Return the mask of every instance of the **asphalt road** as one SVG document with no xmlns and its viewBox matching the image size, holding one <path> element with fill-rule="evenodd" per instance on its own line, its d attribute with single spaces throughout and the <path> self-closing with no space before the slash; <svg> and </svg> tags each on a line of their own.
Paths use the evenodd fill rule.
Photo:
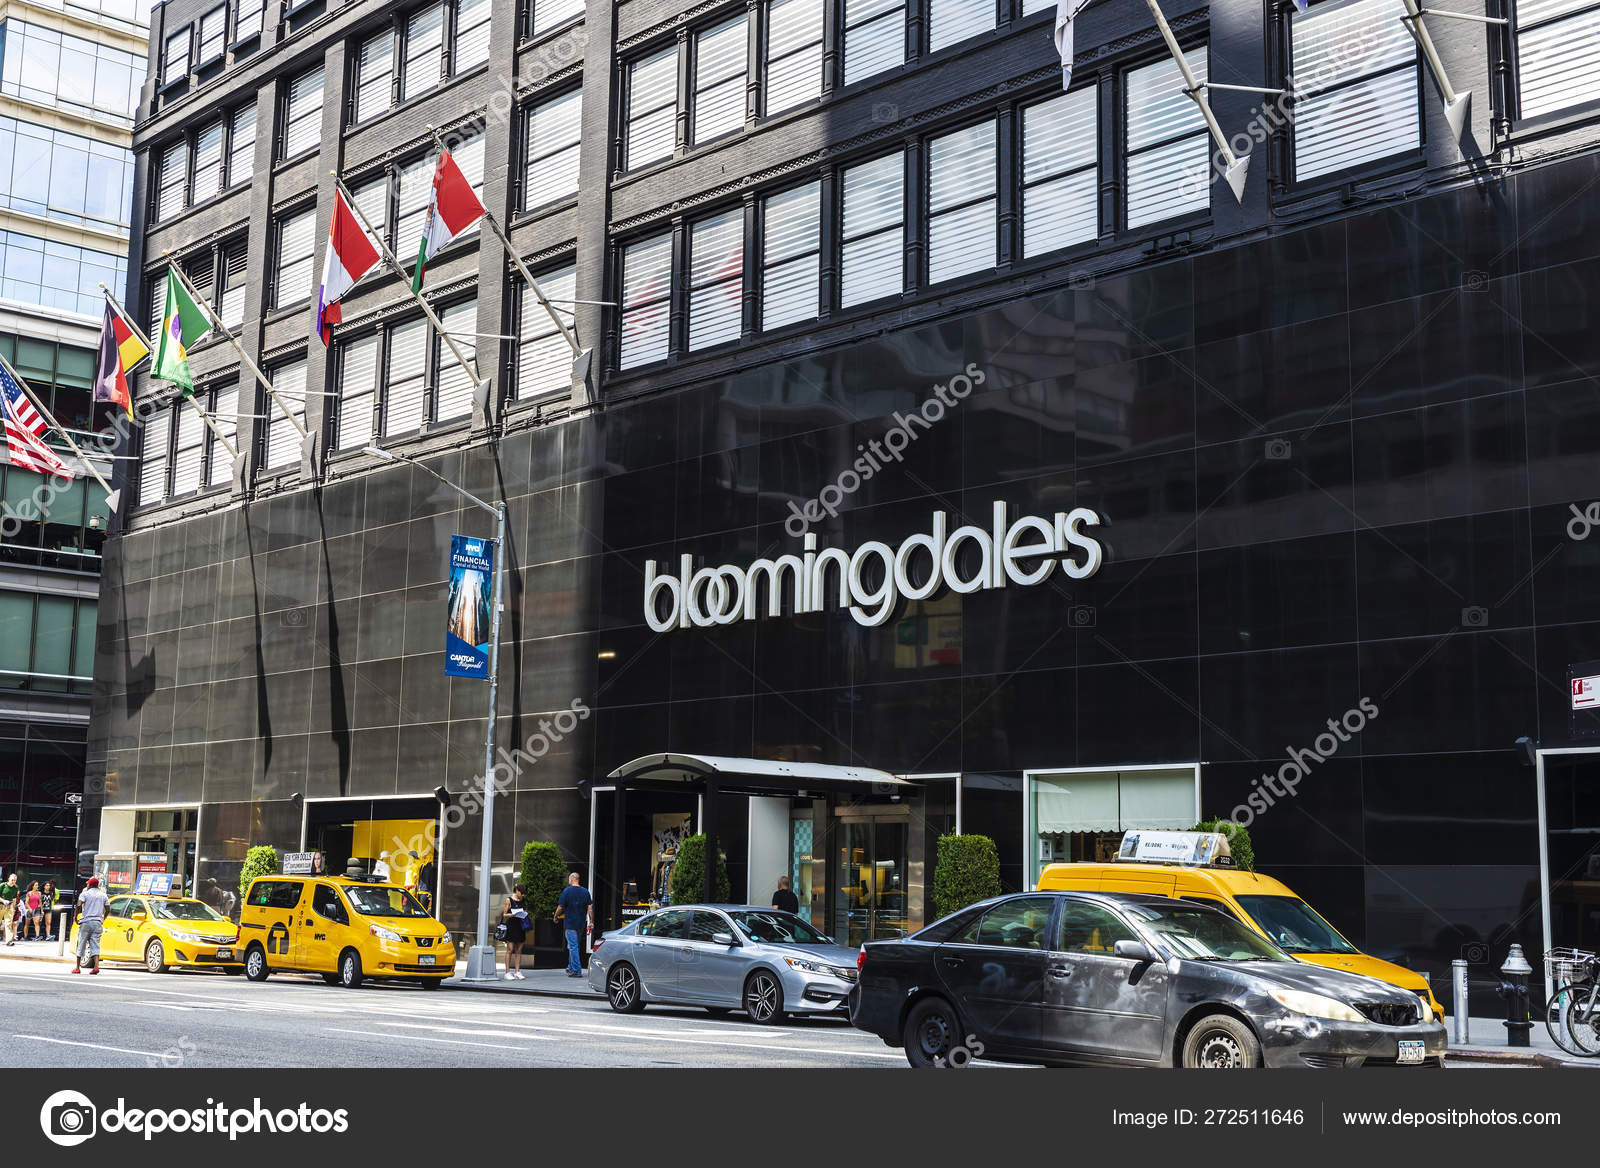
<svg viewBox="0 0 1600 1168">
<path fill-rule="evenodd" d="M 760 1028 L 737 1017 L 714 1019 L 702 1010 L 653 1007 L 636 1016 L 616 1016 L 604 1002 L 465 991 L 373 986 L 350 991 L 324 985 L 320 978 L 278 974 L 258 985 L 234 976 L 191 971 L 154 975 L 136 967 L 106 967 L 99 976 L 75 975 L 54 964 L 0 960 L 0 1065 L 16 1067 L 102 1068 L 141 1067 L 457 1067 L 907 1067 L 902 1054 L 837 1020 L 804 1020 L 773 1028 Z"/>
</svg>

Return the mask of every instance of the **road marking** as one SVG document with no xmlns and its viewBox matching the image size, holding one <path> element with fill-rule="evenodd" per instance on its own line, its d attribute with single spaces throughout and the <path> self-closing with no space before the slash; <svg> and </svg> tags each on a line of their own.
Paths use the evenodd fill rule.
<svg viewBox="0 0 1600 1168">
<path fill-rule="evenodd" d="M 395 1035 L 391 1037 L 404 1038 L 417 1042 L 431 1042 L 441 1044 L 513 1051 L 519 1051 L 523 1048 L 496 1044 L 476 1043 L 414 1035 Z M 336 1028 L 327 1028 L 327 1032 L 357 1035 L 372 1039 L 378 1036 L 369 1031 L 351 1030 Z"/>
<path fill-rule="evenodd" d="M 432 1033 L 449 1034 L 476 1035 L 482 1037 L 492 1037 L 545 1040 L 553 1040 L 553 1036 L 514 1030 L 493 1030 L 473 1029 L 403 1022 L 377 1022 L 377 1026 L 383 1027 L 425 1030 Z"/>
<path fill-rule="evenodd" d="M 148 1052 L 91 1043 L 66 1040 L 51 1037 L 20 1034 L 14 1034 L 13 1038 L 37 1041 L 75 1047 L 82 1047 L 132 1055 L 148 1058 L 164 1058 L 163 1052 Z"/>
</svg>

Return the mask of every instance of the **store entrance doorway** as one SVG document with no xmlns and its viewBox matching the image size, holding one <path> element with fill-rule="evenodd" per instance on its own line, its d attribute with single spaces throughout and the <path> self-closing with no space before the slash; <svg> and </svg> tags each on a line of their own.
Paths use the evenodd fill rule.
<svg viewBox="0 0 1600 1168">
<path fill-rule="evenodd" d="M 137 811 L 134 826 L 134 851 L 141 853 L 160 853 L 166 856 L 168 872 L 178 877 L 180 885 L 189 896 L 193 894 L 193 878 L 195 870 L 198 809 Z"/>
<path fill-rule="evenodd" d="M 1537 757 L 1542 905 L 1546 949 L 1559 946 L 1593 951 L 1600 948 L 1600 747 L 1539 750 Z"/>
<path fill-rule="evenodd" d="M 909 808 L 902 807 L 867 810 L 856 807 L 841 815 L 837 838 L 834 878 L 836 888 L 834 936 L 843 944 L 854 948 L 866 941 L 904 937 L 908 920 L 907 875 Z"/>
</svg>

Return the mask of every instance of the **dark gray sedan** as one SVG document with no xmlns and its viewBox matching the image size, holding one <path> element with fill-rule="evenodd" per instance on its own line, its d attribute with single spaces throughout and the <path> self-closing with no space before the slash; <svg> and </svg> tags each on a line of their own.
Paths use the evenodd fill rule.
<svg viewBox="0 0 1600 1168">
<path fill-rule="evenodd" d="M 659 909 L 618 930 L 604 934 L 593 950 L 587 976 L 589 986 L 605 993 L 614 1011 L 633 1014 L 651 1003 L 700 1006 L 716 1014 L 742 1008 L 752 1021 L 763 1024 L 779 1023 L 789 1014 L 847 1014 L 846 999 L 856 980 L 856 950 L 841 947 L 796 915 L 769 908 L 728 905 L 690 905 Z"/>
<path fill-rule="evenodd" d="M 865 944 L 851 1014 L 852 1024 L 904 1049 L 913 1067 L 959 1066 L 976 1057 L 1012 1062 L 1240 1068 L 1255 1067 L 1442 1066 L 1446 1034 L 1416 995 L 1376 979 L 1301 963 L 1233 918 L 1195 903 L 1166 897 L 1101 893 L 1034 892 L 980 902 L 901 940 Z"/>
</svg>

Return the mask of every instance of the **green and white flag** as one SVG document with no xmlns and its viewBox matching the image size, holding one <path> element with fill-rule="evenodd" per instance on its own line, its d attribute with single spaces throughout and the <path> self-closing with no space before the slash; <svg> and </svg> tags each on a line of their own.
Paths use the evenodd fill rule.
<svg viewBox="0 0 1600 1168">
<path fill-rule="evenodd" d="M 169 272 L 166 284 L 166 301 L 161 332 L 157 342 L 151 373 L 153 378 L 174 383 L 182 387 L 185 397 L 193 393 L 194 383 L 188 360 L 188 349 L 209 334 L 212 329 L 209 317 L 191 297 L 174 273 Z"/>
</svg>

